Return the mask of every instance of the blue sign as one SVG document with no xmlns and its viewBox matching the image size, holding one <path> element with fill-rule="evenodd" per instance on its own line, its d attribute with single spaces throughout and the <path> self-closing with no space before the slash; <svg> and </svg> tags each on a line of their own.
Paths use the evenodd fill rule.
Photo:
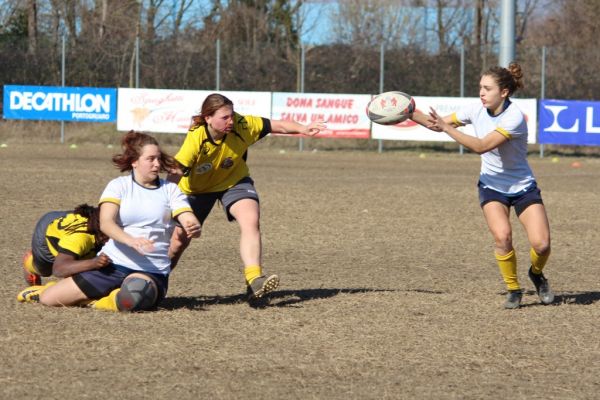
<svg viewBox="0 0 600 400">
<path fill-rule="evenodd" d="M 539 109 L 540 111 L 539 124 L 539 143 L 544 144 L 589 145 L 600 145 L 600 102 L 577 101 L 555 100 L 541 100 Z"/>
<path fill-rule="evenodd" d="M 36 86 L 27 86 L 5 85 L 3 99 L 4 119 L 44 120 L 74 121 L 83 122 L 115 122 L 117 109 L 117 90 L 104 88 L 66 87 Z"/>
</svg>

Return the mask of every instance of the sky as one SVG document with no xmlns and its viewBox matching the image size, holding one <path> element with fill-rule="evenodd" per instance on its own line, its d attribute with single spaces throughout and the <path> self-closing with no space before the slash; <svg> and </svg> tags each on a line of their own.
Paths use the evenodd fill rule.
<svg viewBox="0 0 600 400">
<path fill-rule="evenodd" d="M 305 14 L 306 22 L 306 31 L 301 33 L 301 39 L 304 44 L 323 44 L 329 39 L 331 23 L 328 16 L 331 15 L 332 10 L 335 6 L 335 1 L 327 0 L 323 1 L 309 1 L 303 4 L 303 13 Z"/>
</svg>

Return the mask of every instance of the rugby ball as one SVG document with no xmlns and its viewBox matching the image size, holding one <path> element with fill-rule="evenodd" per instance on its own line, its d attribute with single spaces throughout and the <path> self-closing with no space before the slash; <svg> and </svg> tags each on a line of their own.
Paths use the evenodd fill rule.
<svg viewBox="0 0 600 400">
<path fill-rule="evenodd" d="M 389 91 L 377 95 L 367 104 L 367 116 L 372 122 L 384 125 L 393 125 L 405 121 L 415 109 L 415 102 L 411 95 L 398 91 Z"/>
</svg>

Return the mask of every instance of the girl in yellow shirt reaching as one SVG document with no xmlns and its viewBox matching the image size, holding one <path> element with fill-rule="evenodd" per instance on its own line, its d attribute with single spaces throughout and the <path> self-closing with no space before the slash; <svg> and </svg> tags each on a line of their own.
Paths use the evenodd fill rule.
<svg viewBox="0 0 600 400">
<path fill-rule="evenodd" d="M 215 93 L 208 96 L 203 102 L 200 114 L 193 117 L 193 123 L 179 152 L 174 156 L 181 166 L 169 174 L 168 179 L 179 184 L 182 191 L 188 196 L 191 207 L 202 225 L 218 199 L 221 203 L 229 221 L 236 220 L 240 227 L 240 251 L 248 293 L 249 300 L 259 298 L 277 288 L 280 278 L 276 275 L 265 275 L 262 269 L 262 260 L 261 235 L 259 225 L 259 198 L 250 175 L 246 160 L 247 148 L 270 133 L 315 135 L 326 127 L 320 120 L 304 125 L 293 121 L 275 120 L 254 116 L 245 116 L 234 112 L 234 106 L 231 100 L 220 94 Z M 189 244 L 191 239 L 186 236 L 182 228 L 178 227 L 173 234 L 170 252 L 173 268 Z"/>
</svg>

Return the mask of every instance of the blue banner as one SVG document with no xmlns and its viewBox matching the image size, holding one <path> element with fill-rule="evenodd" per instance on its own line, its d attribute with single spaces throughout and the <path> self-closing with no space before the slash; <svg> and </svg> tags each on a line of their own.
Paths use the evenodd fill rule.
<svg viewBox="0 0 600 400">
<path fill-rule="evenodd" d="M 44 120 L 75 121 L 82 122 L 115 122 L 117 110 L 117 90 L 106 88 L 64 87 L 38 86 L 27 86 L 5 85 L 3 100 L 4 119 Z"/>
<path fill-rule="evenodd" d="M 539 143 L 544 144 L 589 145 L 600 145 L 600 102 L 577 101 L 555 100 L 541 100 L 539 110 Z"/>
</svg>

